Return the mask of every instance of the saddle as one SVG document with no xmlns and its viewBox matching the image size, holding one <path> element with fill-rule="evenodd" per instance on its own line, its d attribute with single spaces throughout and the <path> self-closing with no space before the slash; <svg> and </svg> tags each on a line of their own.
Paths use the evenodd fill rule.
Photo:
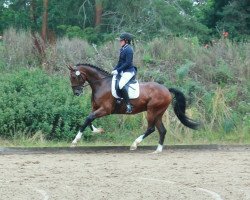
<svg viewBox="0 0 250 200">
<path fill-rule="evenodd" d="M 135 99 L 139 97 L 139 84 L 135 77 L 134 75 L 124 87 L 128 87 L 127 88 L 129 99 Z M 112 80 L 112 84 L 111 88 L 112 94 L 115 98 L 120 99 L 122 98 L 121 92 L 119 88 L 119 83 L 121 76 L 117 75 L 118 76 L 113 76 Z"/>
</svg>

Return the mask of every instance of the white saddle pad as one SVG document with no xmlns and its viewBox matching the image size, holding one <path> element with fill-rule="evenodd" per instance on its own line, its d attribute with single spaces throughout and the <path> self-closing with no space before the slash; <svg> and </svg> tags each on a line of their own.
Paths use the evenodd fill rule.
<svg viewBox="0 0 250 200">
<path fill-rule="evenodd" d="M 136 83 L 130 84 L 129 87 L 128 91 L 128 95 L 130 99 L 135 99 L 139 97 L 139 84 L 137 80 L 136 79 Z M 115 98 L 120 98 L 117 94 L 115 88 L 116 76 L 113 76 L 112 80 L 112 84 L 111 88 L 112 94 Z"/>
</svg>

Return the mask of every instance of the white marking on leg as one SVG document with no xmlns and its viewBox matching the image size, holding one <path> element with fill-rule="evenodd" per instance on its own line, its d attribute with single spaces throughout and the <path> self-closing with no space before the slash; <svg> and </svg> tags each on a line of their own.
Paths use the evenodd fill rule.
<svg viewBox="0 0 250 200">
<path fill-rule="evenodd" d="M 161 182 L 173 184 L 181 185 L 181 186 L 189 189 L 193 189 L 193 187 L 189 186 L 188 186 L 185 184 L 180 183 L 172 181 L 164 180 L 157 179 L 145 178 L 141 178 L 139 179 L 153 181 L 157 182 Z M 201 191 L 205 192 L 209 194 L 216 200 L 223 200 L 221 196 L 217 193 L 213 191 L 198 187 L 194 187 L 197 189 Z"/>
<path fill-rule="evenodd" d="M 156 151 L 153 153 L 161 153 L 163 149 L 163 145 L 158 144 Z"/>
<path fill-rule="evenodd" d="M 138 137 L 133 143 L 130 148 L 130 150 L 136 150 L 139 143 L 141 143 L 143 139 L 144 135 L 142 135 Z"/>
<path fill-rule="evenodd" d="M 97 128 L 93 125 L 91 125 L 92 129 L 92 132 L 95 133 L 103 133 L 105 131 L 101 128 Z"/>
<path fill-rule="evenodd" d="M 75 138 L 72 142 L 72 145 L 76 145 L 79 140 L 81 139 L 82 134 L 83 133 L 79 131 Z"/>
<path fill-rule="evenodd" d="M 91 125 L 93 131 L 91 132 L 96 132 L 97 130 L 97 128 L 93 125 Z"/>
<path fill-rule="evenodd" d="M 137 144 L 141 143 L 143 139 L 144 135 L 142 135 L 138 137 L 135 141 Z"/>
</svg>

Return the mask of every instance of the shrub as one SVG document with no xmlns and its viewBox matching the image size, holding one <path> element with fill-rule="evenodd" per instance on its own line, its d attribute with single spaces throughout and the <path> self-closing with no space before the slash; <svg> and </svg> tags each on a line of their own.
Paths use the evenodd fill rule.
<svg viewBox="0 0 250 200">
<path fill-rule="evenodd" d="M 86 40 L 91 43 L 95 43 L 96 44 L 101 42 L 103 38 L 103 36 L 97 32 L 95 28 L 91 27 L 89 27 L 82 29 L 78 26 L 65 25 L 61 25 L 57 27 L 61 32 L 69 38 L 80 38 Z"/>
<path fill-rule="evenodd" d="M 214 73 L 212 75 L 212 79 L 214 83 L 219 83 L 217 84 L 223 85 L 227 84 L 232 81 L 232 78 L 233 76 L 231 71 L 227 64 L 222 61 L 221 60 L 218 64 L 217 68 L 215 68 Z"/>
<path fill-rule="evenodd" d="M 1 83 L 0 90 L 1 95 L 0 104 L 0 132 L 3 137 L 10 138 L 19 133 L 24 133 L 29 136 L 31 136 L 40 131 L 44 134 L 47 139 L 72 139 L 78 128 L 77 126 L 81 123 L 82 116 L 86 116 L 89 110 L 87 110 L 90 106 L 87 102 L 81 101 L 77 98 L 73 97 L 70 86 L 69 81 L 64 78 L 56 76 L 49 76 L 41 70 L 37 69 L 33 70 L 27 70 L 23 69 L 10 73 L 2 74 L 0 79 Z"/>
<path fill-rule="evenodd" d="M 75 64 L 88 62 L 94 55 L 94 50 L 86 41 L 76 38 L 71 39 L 67 38 L 60 38 L 62 39 L 58 40 L 56 45 L 50 45 L 46 50 L 46 69 L 52 72 L 55 71 L 63 71 L 65 68 L 67 64 L 71 64 L 75 65 Z"/>
<path fill-rule="evenodd" d="M 91 98 L 88 90 L 87 89 L 83 96 L 77 97 L 73 96 L 68 78 L 60 75 L 48 75 L 42 70 L 38 68 L 36 69 L 21 69 L 7 73 L 2 73 L 0 77 L 1 84 L 0 89 L 1 98 L 0 99 L 0 133 L 1 137 L 9 139 L 13 138 L 19 135 L 30 137 L 35 137 L 38 135 L 47 140 L 72 140 L 78 131 L 79 127 L 91 111 Z M 128 133 L 134 130 L 138 130 L 141 126 L 141 118 L 137 116 L 132 117 L 124 116 L 118 117 L 114 115 L 96 120 L 95 125 L 101 126 L 108 132 L 107 136 L 100 136 L 104 140 L 112 141 L 117 137 L 124 138 L 124 132 Z M 95 135 L 91 134 L 89 128 L 87 128 L 83 138 L 87 141 L 94 141 L 99 138 Z"/>
<path fill-rule="evenodd" d="M 38 58 L 34 48 L 31 33 L 26 31 L 22 31 L 22 30 L 17 32 L 15 29 L 11 28 L 4 32 L 3 38 L 3 44 L 4 48 L 1 50 L 0 59 L 6 63 L 6 67 L 10 69 L 14 69 L 13 68 L 22 66 L 29 67 L 36 65 L 39 63 L 39 58 Z"/>
</svg>

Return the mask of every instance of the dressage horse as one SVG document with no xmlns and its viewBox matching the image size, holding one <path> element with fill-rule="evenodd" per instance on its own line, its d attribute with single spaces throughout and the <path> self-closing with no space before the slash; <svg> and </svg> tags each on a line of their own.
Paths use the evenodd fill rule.
<svg viewBox="0 0 250 200">
<path fill-rule="evenodd" d="M 186 105 L 185 96 L 179 90 L 172 88 L 168 89 L 164 86 L 154 82 L 139 83 L 140 93 L 138 98 L 129 100 L 133 107 L 133 112 L 128 114 L 136 114 L 145 111 L 147 112 L 147 120 L 148 126 L 146 131 L 134 141 L 130 149 L 135 150 L 140 142 L 155 131 L 155 127 L 157 128 L 160 136 L 159 143 L 155 152 L 156 153 L 162 152 L 166 131 L 162 119 L 164 113 L 171 102 L 173 103 L 174 111 L 181 123 L 192 129 L 198 129 L 199 123 L 192 120 L 185 115 Z M 93 121 L 97 118 L 112 114 L 126 114 L 126 107 L 124 103 L 117 105 L 116 99 L 112 96 L 111 89 L 112 75 L 106 71 L 98 67 L 88 64 L 79 64 L 75 66 L 69 66 L 71 86 L 74 94 L 79 96 L 82 92 L 86 81 L 92 90 L 92 95 L 91 99 L 92 105 L 92 111 L 88 116 L 84 122 L 72 143 L 74 147 L 80 139 L 86 127 L 91 126 Z"/>
</svg>

